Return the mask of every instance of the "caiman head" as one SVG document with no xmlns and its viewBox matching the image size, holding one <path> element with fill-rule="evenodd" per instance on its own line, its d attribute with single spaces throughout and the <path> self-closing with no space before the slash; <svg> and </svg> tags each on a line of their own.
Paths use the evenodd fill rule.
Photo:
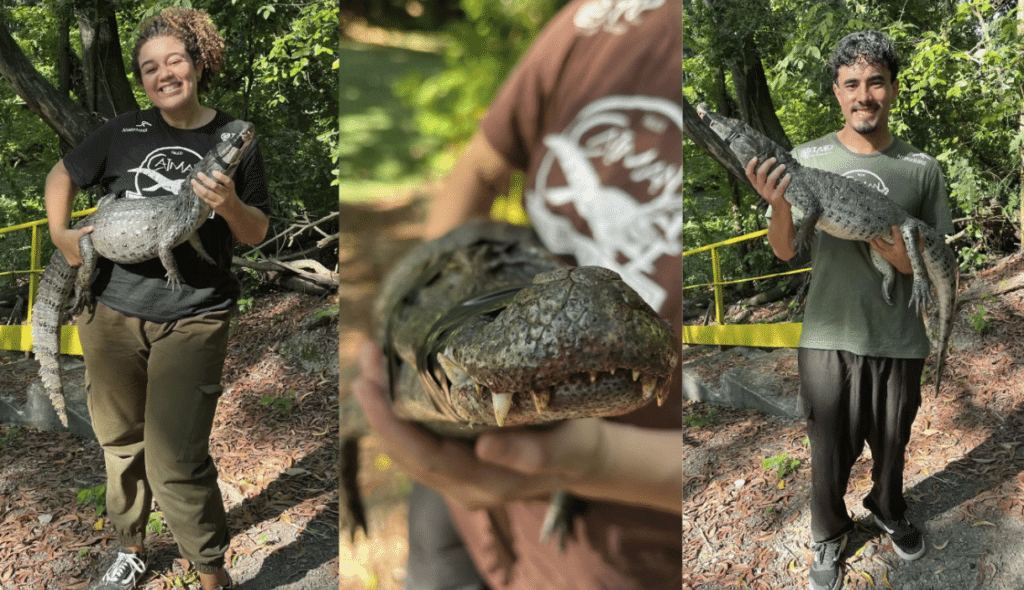
<svg viewBox="0 0 1024 590">
<path fill-rule="evenodd" d="M 436 360 L 443 373 L 437 375 L 459 417 L 469 423 L 507 426 L 540 423 L 570 418 L 617 415 L 632 411 L 657 398 L 659 404 L 665 399 L 677 357 L 671 327 L 614 272 L 600 267 L 563 268 L 538 274 L 530 285 L 517 291 L 502 308 L 465 319 L 435 346 Z"/>
<path fill-rule="evenodd" d="M 196 172 L 202 172 L 208 176 L 212 176 L 212 171 L 220 171 L 228 176 L 232 176 L 251 145 L 255 134 L 255 129 L 253 123 L 240 120 L 233 120 L 220 128 L 222 140 L 203 159 L 195 168 Z"/>
<path fill-rule="evenodd" d="M 791 159 L 787 153 L 779 150 L 778 145 L 771 141 L 765 136 L 743 121 L 722 116 L 710 111 L 705 103 L 701 103 L 696 106 L 696 110 L 701 119 L 726 143 L 730 150 L 737 158 L 741 166 L 745 166 L 750 159 L 755 157 L 762 161 L 770 157 L 776 157 L 781 163 L 786 163 Z"/>
</svg>

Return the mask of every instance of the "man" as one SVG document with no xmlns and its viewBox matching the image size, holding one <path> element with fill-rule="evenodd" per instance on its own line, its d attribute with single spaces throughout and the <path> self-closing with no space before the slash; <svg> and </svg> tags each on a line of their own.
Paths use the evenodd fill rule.
<svg viewBox="0 0 1024 590">
<path fill-rule="evenodd" d="M 911 425 L 921 402 L 920 377 L 930 344 L 920 317 L 908 309 L 912 271 L 903 238 L 894 226 L 894 245 L 878 238 L 869 243 L 841 240 L 818 230 L 812 248 L 812 275 L 798 354 L 801 410 L 806 419 L 812 459 L 811 525 L 815 554 L 810 573 L 811 590 L 837 589 L 843 584 L 839 561 L 853 525 L 843 499 L 853 465 L 867 441 L 874 459 L 872 473 L 873 487 L 862 503 L 889 537 L 896 553 L 906 560 L 918 559 L 924 552 L 923 534 L 907 520 L 902 477 Z M 845 121 L 842 130 L 794 148 L 798 162 L 864 181 L 942 233 L 952 233 L 952 221 L 941 171 L 935 160 L 890 134 L 889 111 L 898 93 L 898 57 L 888 38 L 875 30 L 850 33 L 839 42 L 828 64 L 834 83 L 833 90 Z M 792 259 L 795 230 L 790 205 L 783 199 L 790 177 L 771 158 L 759 164 L 754 158 L 745 166 L 749 181 L 770 206 L 769 241 L 778 259 Z M 895 305 L 886 305 L 880 295 L 880 276 L 870 263 L 869 248 L 878 252 L 900 271 Z"/>
<path fill-rule="evenodd" d="M 579 263 L 611 267 L 673 326 L 677 339 L 681 331 L 681 28 L 679 0 L 573 0 L 554 17 L 507 80 L 433 202 L 423 237 L 436 237 L 473 216 L 486 215 L 495 196 L 506 190 L 513 169 L 526 172 L 524 201 L 532 225 L 548 249 L 571 256 Z M 386 403 L 379 351 L 367 346 L 361 353 L 362 376 L 351 386 L 388 453 L 411 476 L 445 497 L 418 485 L 410 498 L 410 552 L 406 589 L 531 590 L 542 587 L 563 590 L 678 590 L 681 582 L 681 383 L 676 373 L 668 401 L 615 419 L 570 420 L 547 432 L 503 431 L 482 436 L 473 447 L 431 436 L 413 425 L 394 420 Z M 549 491 L 562 486 L 590 502 L 586 514 L 577 521 L 577 537 L 561 553 L 555 544 L 538 542 Z M 493 530 L 486 513 L 472 508 L 499 505 L 507 516 L 506 531 Z M 514 561 L 502 547 L 510 539 Z"/>
</svg>

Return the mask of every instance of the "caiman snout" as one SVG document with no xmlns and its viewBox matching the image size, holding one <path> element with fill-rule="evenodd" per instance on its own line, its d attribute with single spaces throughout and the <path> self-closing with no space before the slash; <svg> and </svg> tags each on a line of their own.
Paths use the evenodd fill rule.
<svg viewBox="0 0 1024 590">
<path fill-rule="evenodd" d="M 671 371 L 677 360 L 671 329 L 614 271 L 598 267 L 563 268 L 538 274 L 531 285 L 519 291 L 504 310 L 470 320 L 452 334 L 437 360 L 449 379 L 449 395 L 455 407 L 475 407 L 474 415 L 492 415 L 497 426 L 536 422 L 540 413 L 545 421 L 605 414 L 608 408 L 620 404 L 625 396 L 633 401 L 618 414 L 635 409 L 657 397 L 659 405 L 667 394 Z"/>
</svg>

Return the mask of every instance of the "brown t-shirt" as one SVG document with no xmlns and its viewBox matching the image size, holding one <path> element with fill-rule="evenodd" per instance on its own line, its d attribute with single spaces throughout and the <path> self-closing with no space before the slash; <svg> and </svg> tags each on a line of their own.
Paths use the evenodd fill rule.
<svg viewBox="0 0 1024 590">
<path fill-rule="evenodd" d="M 682 165 L 681 50 L 681 0 L 578 0 L 569 4 L 546 26 L 500 90 L 480 126 L 491 145 L 513 165 L 527 172 L 523 201 L 532 225 L 550 251 L 573 257 L 578 265 L 601 265 L 614 270 L 673 325 L 678 341 L 681 336 Z M 681 583 L 681 519 L 669 513 L 591 500 L 585 517 L 577 522 L 582 543 L 572 543 L 561 556 L 553 544 L 539 544 L 538 535 L 547 502 L 540 500 L 508 504 L 517 561 L 508 586 L 493 567 L 497 561 L 485 512 L 467 510 L 449 503 L 454 519 L 482 574 L 494 590 L 552 588 L 562 590 L 679 588 Z M 660 407 L 652 405 L 617 420 L 650 428 L 681 429 L 681 383 L 676 374 L 669 399 Z"/>
</svg>

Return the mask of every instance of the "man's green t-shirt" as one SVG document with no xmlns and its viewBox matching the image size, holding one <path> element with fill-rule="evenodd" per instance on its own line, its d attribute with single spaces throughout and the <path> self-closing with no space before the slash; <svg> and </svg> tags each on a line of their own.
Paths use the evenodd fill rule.
<svg viewBox="0 0 1024 590">
<path fill-rule="evenodd" d="M 812 245 L 812 275 L 800 341 L 801 348 L 848 351 L 863 356 L 895 358 L 926 358 L 930 345 L 922 318 L 909 306 L 913 276 L 896 273 L 894 305 L 888 305 L 882 297 L 881 276 L 870 261 L 870 247 L 867 242 L 842 240 L 817 230 Z M 883 151 L 865 155 L 851 152 L 832 134 L 798 146 L 793 151 L 795 158 L 803 165 L 828 171 L 861 181 L 884 194 L 913 216 L 919 218 L 942 234 L 952 233 L 953 228 L 946 190 L 941 170 L 936 160 L 897 138 Z"/>
</svg>

